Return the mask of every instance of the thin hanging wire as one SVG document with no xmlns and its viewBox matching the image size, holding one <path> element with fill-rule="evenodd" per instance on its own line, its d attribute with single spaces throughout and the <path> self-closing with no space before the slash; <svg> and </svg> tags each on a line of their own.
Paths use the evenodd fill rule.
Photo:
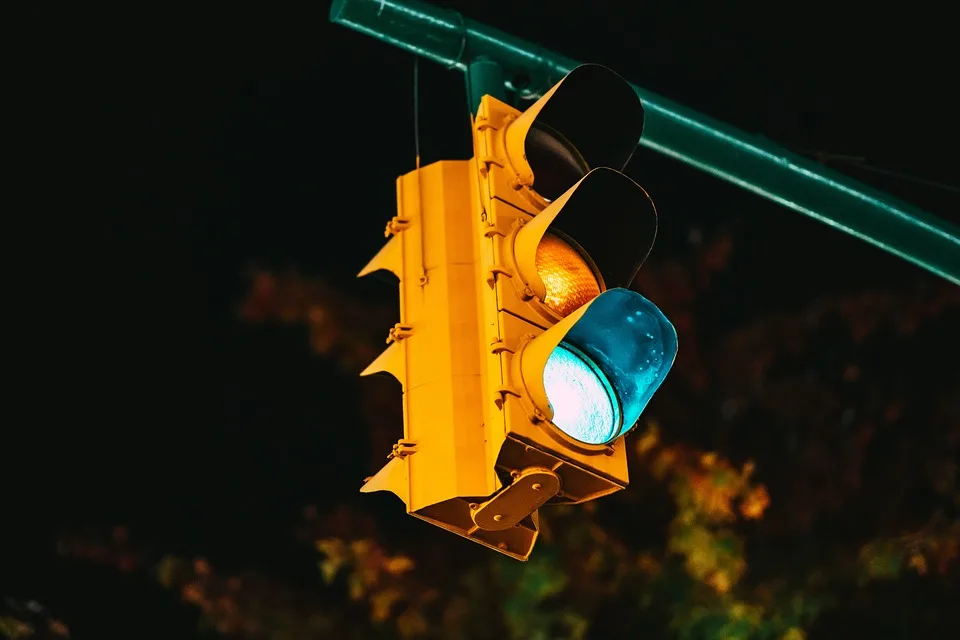
<svg viewBox="0 0 960 640">
<path fill-rule="evenodd" d="M 474 89 L 472 82 L 470 71 L 470 64 L 467 62 L 464 74 L 465 78 L 466 100 L 468 123 L 471 138 L 471 148 L 475 151 L 476 134 L 475 125 L 474 109 L 479 109 L 479 104 L 473 105 L 474 95 Z M 481 219 L 486 219 L 486 214 L 482 187 L 479 180 L 476 181 L 477 195 L 477 202 L 479 202 Z M 466 51 L 466 28 L 462 14 L 460 15 L 462 44 L 458 60 L 462 59 Z M 474 162 L 479 162 L 479 158 L 474 157 Z"/>
<path fill-rule="evenodd" d="M 473 96 L 473 89 L 471 81 L 470 67 L 470 63 L 465 63 L 464 76 L 465 78 L 466 90 L 467 114 L 470 125 L 471 135 L 473 130 L 474 122 L 473 110 L 476 106 L 472 104 Z M 457 12 L 461 38 L 460 48 L 456 60 L 447 69 L 454 69 L 458 65 L 464 61 L 464 58 L 467 53 L 467 29 L 465 19 L 462 13 Z"/>
<path fill-rule="evenodd" d="M 869 164 L 866 157 L 839 154 L 817 150 L 800 149 L 799 152 L 812 157 L 819 162 L 826 165 L 831 163 L 840 164 L 846 164 L 861 170 L 878 174 L 925 186 L 931 188 L 938 189 L 954 193 L 960 193 L 960 187 L 933 180 L 887 169 Z"/>
<path fill-rule="evenodd" d="M 414 55 L 413 76 L 413 121 L 414 133 L 415 163 L 416 169 L 419 170 L 421 165 L 420 144 L 419 117 L 419 57 Z"/>
<path fill-rule="evenodd" d="M 418 172 L 417 182 L 418 186 L 418 198 L 421 194 L 419 170 L 421 165 L 419 117 L 419 57 L 414 56 L 413 77 L 413 115 L 415 158 L 415 165 Z M 472 104 L 473 94 L 473 88 L 469 71 L 469 64 L 464 72 L 466 84 L 466 101 L 469 130 L 471 137 L 471 148 L 474 141 L 474 128 L 475 122 L 473 110 L 476 107 Z M 461 51 L 458 55 L 458 61 L 462 59 L 466 48 L 466 29 L 460 14 L 462 33 Z M 482 190 L 478 184 L 478 196 L 482 204 Z"/>
<path fill-rule="evenodd" d="M 480 159 L 476 157 L 475 143 L 476 143 L 475 119 L 473 109 L 479 109 L 479 104 L 475 105 L 472 102 L 474 98 L 474 92 L 471 78 L 469 64 L 465 72 L 467 101 L 467 112 L 471 142 L 471 147 L 474 151 L 474 162 L 480 162 Z M 477 201 L 480 207 L 481 220 L 487 220 L 486 216 L 485 205 L 483 190 L 480 180 L 475 182 L 477 190 Z"/>
<path fill-rule="evenodd" d="M 479 106 L 472 103 L 474 97 L 470 71 L 468 64 L 468 67 L 464 74 L 465 77 L 466 89 L 467 114 L 471 133 L 474 126 L 474 117 L 473 110 Z"/>
<path fill-rule="evenodd" d="M 421 251 L 419 282 L 421 286 L 426 285 L 428 280 L 423 254 L 424 240 L 425 242 L 423 221 L 424 215 L 424 208 L 421 173 L 420 132 L 419 121 L 419 57 L 414 56 L 413 77 L 413 106 L 415 159 L 417 198 L 417 212 L 418 219 L 416 225 L 419 231 Z"/>
</svg>

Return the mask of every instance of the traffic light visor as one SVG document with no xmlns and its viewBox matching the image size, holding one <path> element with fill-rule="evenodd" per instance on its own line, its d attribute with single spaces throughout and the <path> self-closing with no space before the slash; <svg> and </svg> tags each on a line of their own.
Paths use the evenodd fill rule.
<svg viewBox="0 0 960 640">
<path fill-rule="evenodd" d="M 580 443 L 591 445 L 609 444 L 632 428 L 673 365 L 677 351 L 677 331 L 658 307 L 638 293 L 617 287 L 606 292 L 526 345 L 520 355 L 520 374 L 532 402 L 561 432 Z"/>
<path fill-rule="evenodd" d="M 522 281 L 536 297 L 561 318 L 593 299 L 607 288 L 629 286 L 653 245 L 657 230 L 657 212 L 650 197 L 637 183 L 618 171 L 603 168 L 593 170 L 517 231 L 513 244 L 514 258 Z"/>
<path fill-rule="evenodd" d="M 587 64 L 575 68 L 523 113 L 506 130 L 507 152 L 522 181 L 548 202 L 552 201 L 593 168 L 606 167 L 621 169 L 627 164 L 641 137 L 644 121 L 644 112 L 640 99 L 627 81 L 603 65 Z"/>
</svg>

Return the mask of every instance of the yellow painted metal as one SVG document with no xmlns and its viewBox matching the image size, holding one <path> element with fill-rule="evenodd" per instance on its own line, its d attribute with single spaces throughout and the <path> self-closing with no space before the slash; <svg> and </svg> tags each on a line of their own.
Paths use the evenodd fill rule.
<svg viewBox="0 0 960 640">
<path fill-rule="evenodd" d="M 656 213 L 648 196 L 638 185 L 615 170 L 592 167 L 626 164 L 642 130 L 642 106 L 621 77 L 602 67 L 589 65 L 570 74 L 524 114 L 488 95 L 481 99 L 474 125 L 474 159 L 434 163 L 398 178 L 397 213 L 386 226 L 389 241 L 359 275 L 387 269 L 399 277 L 400 320 L 388 333 L 389 348 L 362 373 L 392 373 L 403 385 L 404 433 L 382 470 L 367 480 L 362 491 L 392 491 L 405 502 L 408 513 L 518 559 L 528 559 L 538 535 L 538 508 L 545 503 L 581 503 L 622 489 L 629 483 L 624 438 L 605 445 L 591 445 L 573 440 L 550 422 L 552 415 L 543 381 L 543 368 L 551 352 L 605 288 L 629 283 L 639 264 L 629 253 L 646 255 L 656 233 Z M 536 172 L 537 162 L 547 167 L 553 150 L 566 162 L 557 173 Z M 585 291 L 566 297 L 558 289 L 565 278 Z M 550 288 L 540 270 L 551 266 Z M 535 190 L 549 184 L 549 196 Z"/>
<path fill-rule="evenodd" d="M 626 450 L 622 439 L 605 446 L 586 445 L 573 440 L 549 422 L 548 407 L 542 379 L 543 351 L 547 356 L 586 309 L 586 305 L 564 320 L 545 303 L 546 290 L 536 266 L 537 247 L 575 194 L 573 188 L 551 202 L 539 197 L 516 169 L 524 163 L 515 157 L 523 147 L 521 142 L 507 143 L 509 131 L 529 131 L 526 118 L 513 108 L 489 96 L 483 96 L 474 125 L 475 156 L 477 160 L 479 189 L 483 216 L 477 233 L 479 267 L 483 280 L 480 305 L 488 345 L 484 378 L 488 455 L 502 475 L 541 465 L 551 469 L 561 478 L 561 488 L 552 503 L 580 503 L 623 489 L 628 482 Z M 526 376 L 539 379 L 539 384 L 525 384 L 519 358 L 526 345 L 538 353 L 526 359 L 532 364 Z M 542 113 L 545 101 L 559 94 L 552 90 L 538 104 Z M 577 237 L 562 237 L 577 247 Z M 586 260 L 596 268 L 590 254 L 585 255 Z M 543 340 L 534 339 L 548 331 Z"/>
<path fill-rule="evenodd" d="M 480 371 L 477 345 L 475 282 L 476 269 L 471 235 L 465 221 L 470 218 L 469 161 L 435 163 L 397 179 L 398 217 L 406 222 L 361 274 L 387 267 L 399 276 L 401 326 L 410 328 L 403 338 L 392 332 L 389 347 L 363 374 L 385 371 L 396 376 L 403 384 L 405 424 L 404 439 L 417 444 L 417 452 L 400 458 L 408 468 L 408 486 L 388 486 L 407 503 L 411 512 L 462 495 L 487 495 L 496 488 L 491 473 L 481 463 L 469 464 L 483 444 L 480 407 L 477 401 Z"/>
<path fill-rule="evenodd" d="M 448 161 L 432 164 L 398 178 L 397 184 L 397 214 L 387 225 L 386 235 L 391 238 L 359 275 L 386 269 L 399 277 L 400 321 L 388 333 L 388 347 L 361 375 L 386 372 L 400 380 L 403 390 L 404 433 L 383 468 L 363 485 L 362 492 L 391 491 L 405 502 L 408 513 L 510 555 L 526 558 L 537 536 L 536 520 L 525 514 L 510 531 L 483 531 L 473 521 L 470 508 L 496 492 L 502 486 L 485 454 L 485 435 L 481 402 L 481 366 L 477 300 L 478 279 L 476 245 L 470 221 L 476 214 L 475 164 L 471 161 Z"/>
<path fill-rule="evenodd" d="M 518 184 L 531 191 L 530 195 L 534 198 L 534 203 L 546 205 L 547 201 L 537 194 L 534 188 L 535 176 L 526 155 L 526 139 L 539 114 L 563 83 L 562 81 L 552 87 L 548 92 L 522 113 L 517 116 L 511 113 L 504 114 L 509 126 L 505 127 L 504 134 L 505 159 L 515 175 Z"/>
<path fill-rule="evenodd" d="M 560 489 L 560 477 L 550 469 L 530 467 L 516 473 L 512 482 L 484 503 L 478 506 L 472 513 L 473 520 L 480 528 L 490 531 L 502 530 L 515 526 L 554 496 Z"/>
</svg>

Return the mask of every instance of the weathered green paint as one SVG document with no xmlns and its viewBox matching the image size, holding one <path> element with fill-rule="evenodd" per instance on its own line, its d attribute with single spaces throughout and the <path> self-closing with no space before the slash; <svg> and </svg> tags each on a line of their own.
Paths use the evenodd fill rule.
<svg viewBox="0 0 960 640">
<path fill-rule="evenodd" d="M 882 192 L 793 153 L 762 138 L 751 135 L 634 85 L 646 109 L 646 123 L 640 144 L 730 182 L 875 245 L 960 285 L 960 228 Z M 471 61 L 482 59 L 497 62 L 506 88 L 517 91 L 521 98 L 535 98 L 580 63 L 464 17 L 459 13 L 417 0 L 334 0 L 330 13 L 331 20 L 448 67 L 468 73 Z M 476 96 L 469 96 L 473 107 Z"/>
</svg>

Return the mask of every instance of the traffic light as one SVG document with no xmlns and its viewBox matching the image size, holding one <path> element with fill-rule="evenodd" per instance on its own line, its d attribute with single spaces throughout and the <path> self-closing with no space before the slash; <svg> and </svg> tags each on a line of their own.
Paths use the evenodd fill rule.
<svg viewBox="0 0 960 640">
<path fill-rule="evenodd" d="M 391 490 L 405 501 L 409 513 L 519 559 L 528 558 L 538 533 L 537 508 L 547 503 L 581 503 L 617 491 L 629 484 L 624 436 L 633 427 L 672 365 L 678 348 L 675 329 L 655 304 L 628 288 L 654 243 L 658 215 L 646 191 L 619 171 L 628 162 L 643 130 L 643 108 L 635 92 L 620 76 L 600 65 L 580 65 L 524 112 L 484 95 L 474 122 L 474 159 L 435 163 L 398 179 L 398 215 L 388 224 L 387 235 L 394 236 L 360 275 L 387 268 L 400 278 L 401 320 L 389 334 L 390 347 L 363 373 L 390 372 L 403 383 L 405 429 L 387 464 L 361 491 Z"/>
</svg>

